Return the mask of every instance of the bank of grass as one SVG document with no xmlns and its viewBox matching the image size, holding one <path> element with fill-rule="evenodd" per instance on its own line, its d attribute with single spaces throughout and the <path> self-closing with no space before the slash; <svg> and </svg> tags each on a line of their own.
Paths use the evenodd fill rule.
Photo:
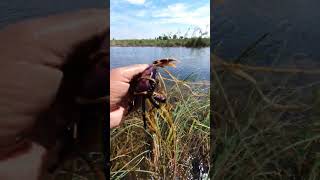
<svg viewBox="0 0 320 180">
<path fill-rule="evenodd" d="M 158 39 L 140 39 L 120 40 L 111 40 L 110 42 L 111 46 L 127 47 L 131 47 L 142 46 L 142 47 L 147 46 L 168 47 L 190 47 L 194 48 L 209 47 L 210 45 L 210 38 L 198 37 L 193 37 L 193 38 L 173 39 L 162 40 Z"/>
<path fill-rule="evenodd" d="M 240 179 L 263 179 L 267 180 L 272 179 L 304 179 L 313 180 L 320 179 L 320 77 L 320 70 L 315 67 L 312 69 L 301 69 L 283 68 L 279 69 L 272 67 L 261 67 L 249 60 L 251 58 L 242 59 L 243 64 L 234 64 L 231 60 L 227 62 L 215 56 L 212 56 L 211 64 L 213 85 L 212 94 L 214 100 L 212 109 L 215 122 L 215 128 L 211 127 L 214 132 L 214 137 L 211 138 L 212 148 L 211 161 L 212 165 L 210 173 L 211 179 L 223 179 L 227 180 Z"/>
<path fill-rule="evenodd" d="M 196 82 L 180 81 L 173 77 L 168 79 L 162 78 L 166 86 L 161 87 L 167 91 L 168 103 L 162 106 L 160 109 L 148 108 L 147 112 L 148 124 L 147 132 L 143 127 L 142 113 L 138 111 L 129 115 L 122 126 L 111 131 L 111 179 L 173 179 L 177 178 L 186 179 L 198 179 L 203 173 L 208 172 L 209 164 L 209 148 L 210 120 L 210 101 L 208 92 L 209 82 Z M 198 170 L 202 167 L 203 171 Z"/>
</svg>

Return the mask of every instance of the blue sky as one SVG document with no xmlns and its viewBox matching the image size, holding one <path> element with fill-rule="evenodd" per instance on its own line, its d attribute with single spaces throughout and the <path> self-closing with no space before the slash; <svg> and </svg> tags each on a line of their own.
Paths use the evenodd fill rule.
<svg viewBox="0 0 320 180">
<path fill-rule="evenodd" d="M 191 36 L 196 28 L 200 28 L 204 32 L 210 32 L 210 0 L 110 0 L 110 19 L 111 39 L 139 39 L 154 38 L 160 35 L 172 33 L 184 36 L 187 32 L 187 36 Z"/>
</svg>

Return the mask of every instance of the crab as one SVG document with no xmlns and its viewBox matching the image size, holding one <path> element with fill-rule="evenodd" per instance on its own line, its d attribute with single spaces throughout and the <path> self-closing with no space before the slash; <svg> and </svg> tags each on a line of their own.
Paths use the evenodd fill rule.
<svg viewBox="0 0 320 180">
<path fill-rule="evenodd" d="M 161 59 L 153 61 L 154 62 L 150 65 L 141 73 L 134 78 L 133 79 L 130 84 L 131 90 L 131 94 L 133 94 L 133 100 L 129 103 L 131 103 L 131 107 L 135 105 L 136 101 L 138 101 L 138 99 L 142 100 L 141 104 L 142 108 L 144 127 L 146 130 L 146 100 L 148 99 L 155 108 L 160 108 L 160 104 L 165 103 L 166 101 L 166 96 L 161 93 L 156 91 L 159 85 L 157 77 L 158 73 L 158 69 L 159 67 L 163 68 L 166 66 L 170 66 L 175 67 L 176 60 L 172 58 L 164 58 L 166 59 Z"/>
</svg>

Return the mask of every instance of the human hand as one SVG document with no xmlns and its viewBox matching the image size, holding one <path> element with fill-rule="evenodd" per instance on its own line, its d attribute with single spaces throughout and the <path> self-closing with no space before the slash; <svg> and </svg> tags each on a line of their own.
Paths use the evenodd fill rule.
<svg viewBox="0 0 320 180">
<path fill-rule="evenodd" d="M 122 121 L 124 115 L 127 110 L 128 106 L 128 104 L 125 98 L 129 98 L 127 96 L 130 85 L 129 83 L 134 76 L 140 73 L 145 70 L 148 66 L 147 64 L 138 64 L 134 65 L 112 69 L 110 72 L 110 128 L 115 128 L 113 127 L 119 126 Z"/>
<path fill-rule="evenodd" d="M 2 43 L 0 43 L 0 112 L 1 116 L 0 121 L 0 179 L 37 179 L 41 175 L 48 150 L 40 144 L 29 139 L 24 143 L 17 145 L 13 143 L 25 133 L 32 131 L 36 119 L 44 110 L 48 109 L 55 98 L 63 76 L 61 69 L 70 53 L 75 45 L 94 36 L 106 33 L 108 21 L 106 10 L 84 10 L 79 12 L 69 13 L 30 20 L 7 26 L 0 31 L 0 38 Z"/>
</svg>

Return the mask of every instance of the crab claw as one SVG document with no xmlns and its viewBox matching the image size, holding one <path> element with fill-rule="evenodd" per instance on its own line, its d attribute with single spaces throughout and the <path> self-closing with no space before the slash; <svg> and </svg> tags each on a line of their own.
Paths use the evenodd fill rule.
<svg viewBox="0 0 320 180">
<path fill-rule="evenodd" d="M 167 59 L 163 59 L 155 60 L 153 63 L 153 65 L 160 67 L 170 66 L 172 67 L 176 67 L 176 64 L 174 64 L 178 61 L 176 59 L 170 58 L 165 58 Z"/>
</svg>

